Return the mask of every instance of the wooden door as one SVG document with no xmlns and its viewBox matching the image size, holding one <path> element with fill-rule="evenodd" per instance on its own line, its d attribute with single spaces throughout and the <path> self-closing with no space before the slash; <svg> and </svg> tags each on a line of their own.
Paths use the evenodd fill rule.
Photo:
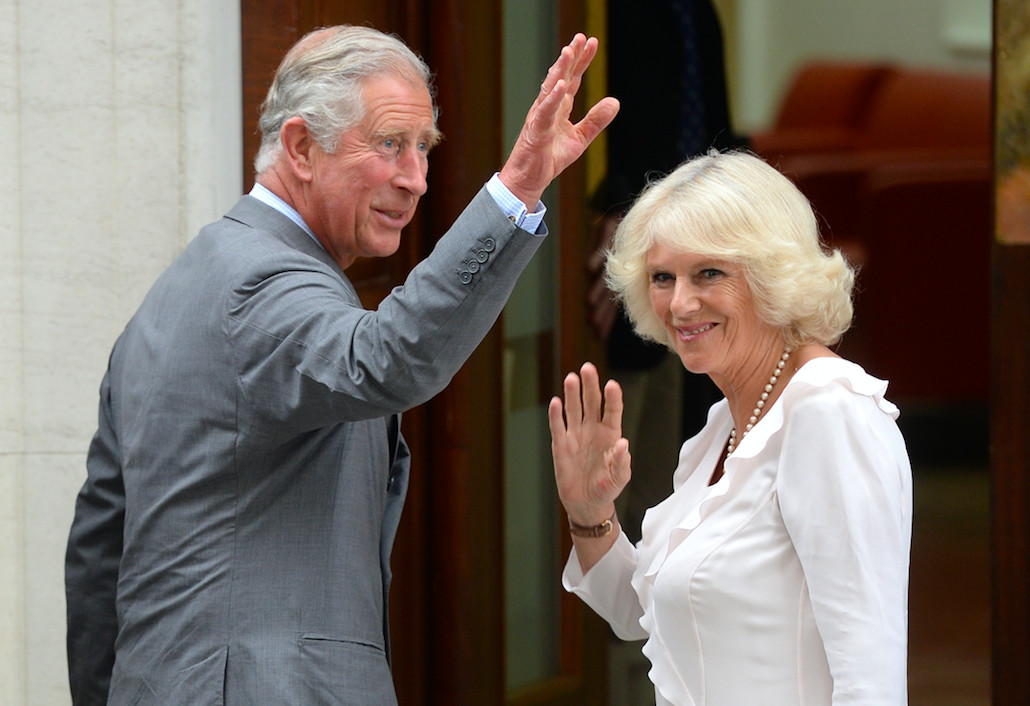
<svg viewBox="0 0 1030 706">
<path fill-rule="evenodd" d="M 403 431 L 412 451 L 412 481 L 392 560 L 395 576 L 390 600 L 394 675 L 400 706 L 504 704 L 504 590 L 502 372 L 503 342 L 499 324 L 444 391 L 428 404 L 404 414 Z M 310 29 L 339 23 L 366 24 L 397 35 L 425 58 L 437 77 L 440 127 L 446 138 L 431 157 L 428 194 L 422 199 L 418 215 L 405 232 L 400 251 L 389 259 L 357 262 L 348 272 L 366 306 L 373 307 L 420 261 L 503 160 L 501 132 L 501 2 L 456 3 L 443 0 L 241 0 L 245 186 L 253 184 L 252 161 L 259 143 L 256 125 L 259 107 L 278 63 L 289 47 Z M 549 684 L 542 684 L 540 693 L 552 694 L 539 703 L 559 703 L 550 697 L 560 692 L 563 703 L 600 704 L 604 654 L 598 626 L 572 597 L 564 597 L 560 614 L 561 670 Z M 561 231 L 561 257 L 576 263 L 565 269 L 578 271 L 583 260 L 582 172 L 574 169 L 563 181 L 561 223 L 550 226 Z M 563 310 L 559 347 L 562 367 L 584 358 L 580 345 L 585 317 Z M 561 3 L 563 37 L 582 19 L 582 2 Z M 564 290 L 582 285 L 574 276 L 562 289 L 561 297 L 582 297 Z"/>
<path fill-rule="evenodd" d="M 1025 428 L 1030 408 L 1030 221 L 1027 216 L 1030 211 L 1030 114 L 1026 99 L 1030 86 L 1030 7 L 1022 0 L 994 0 L 995 153 L 995 241 L 992 252 L 991 305 L 991 384 L 992 548 L 992 702 L 999 706 L 1013 706 L 1030 703 L 1030 436 Z"/>
</svg>

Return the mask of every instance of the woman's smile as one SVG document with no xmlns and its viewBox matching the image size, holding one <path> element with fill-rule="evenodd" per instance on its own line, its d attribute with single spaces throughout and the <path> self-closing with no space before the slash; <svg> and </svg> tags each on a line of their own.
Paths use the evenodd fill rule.
<svg viewBox="0 0 1030 706">
<path fill-rule="evenodd" d="M 682 326 L 674 327 L 679 339 L 686 342 L 694 341 L 704 334 L 714 329 L 717 324 L 708 322 L 700 325 Z"/>
</svg>

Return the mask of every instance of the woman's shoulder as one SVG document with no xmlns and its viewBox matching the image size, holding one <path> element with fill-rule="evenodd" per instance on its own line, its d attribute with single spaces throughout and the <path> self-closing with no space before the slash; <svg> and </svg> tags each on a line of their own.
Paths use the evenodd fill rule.
<svg viewBox="0 0 1030 706">
<path fill-rule="evenodd" d="M 827 350 L 828 354 L 809 354 L 799 358 L 797 370 L 784 392 L 784 397 L 788 407 L 800 404 L 829 405 L 852 404 L 858 399 L 864 398 L 885 413 L 896 419 L 899 413 L 897 407 L 886 398 L 888 382 L 869 374 L 860 365 Z"/>
</svg>

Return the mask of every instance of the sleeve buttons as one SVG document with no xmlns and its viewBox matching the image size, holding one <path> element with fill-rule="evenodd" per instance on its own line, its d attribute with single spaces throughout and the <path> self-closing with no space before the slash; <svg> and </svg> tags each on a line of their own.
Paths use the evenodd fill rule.
<svg viewBox="0 0 1030 706">
<path fill-rule="evenodd" d="M 497 245 L 496 240 L 492 237 L 486 237 L 479 240 L 479 247 L 475 247 L 471 249 L 471 257 L 462 262 L 462 267 L 457 272 L 461 283 L 466 285 L 471 283 L 473 277 L 490 258 L 490 254 L 496 250 Z"/>
</svg>

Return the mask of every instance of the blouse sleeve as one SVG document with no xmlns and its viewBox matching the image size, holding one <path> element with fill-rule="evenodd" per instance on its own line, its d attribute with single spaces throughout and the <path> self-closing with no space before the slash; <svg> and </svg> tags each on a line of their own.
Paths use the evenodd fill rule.
<svg viewBox="0 0 1030 706">
<path fill-rule="evenodd" d="M 647 639 L 648 634 L 640 625 L 640 619 L 644 613 L 631 581 L 637 562 L 637 550 L 621 531 L 619 537 L 608 552 L 586 574 L 582 572 L 577 554 L 573 549 L 566 564 L 562 579 L 563 587 L 579 597 L 600 616 L 607 621 L 619 638 L 625 640 Z"/>
<path fill-rule="evenodd" d="M 823 640 L 833 681 L 833 704 L 907 704 L 907 603 L 911 521 L 911 472 L 904 443 L 892 416 L 879 407 L 876 399 L 830 386 L 798 401 L 787 413 L 777 489 L 782 516 L 803 568 L 817 625 Z"/>
</svg>

